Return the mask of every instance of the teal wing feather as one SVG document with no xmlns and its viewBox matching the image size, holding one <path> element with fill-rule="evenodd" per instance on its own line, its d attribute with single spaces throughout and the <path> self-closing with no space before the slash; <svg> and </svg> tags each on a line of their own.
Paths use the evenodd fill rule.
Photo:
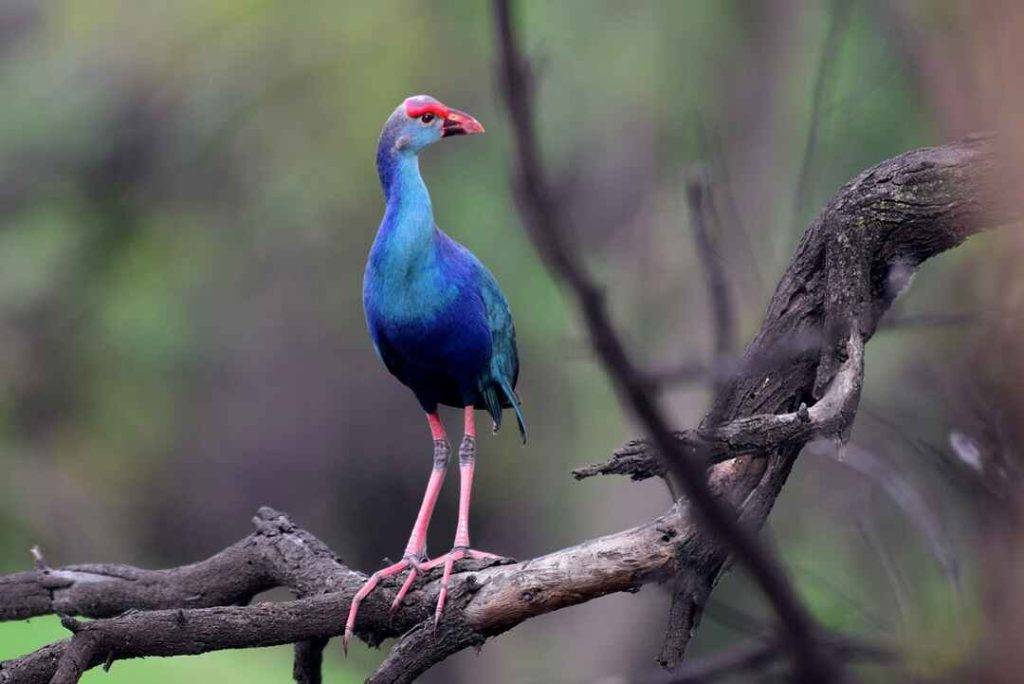
<svg viewBox="0 0 1024 684">
<path fill-rule="evenodd" d="M 487 408 L 496 426 L 501 427 L 502 408 L 512 408 L 515 414 L 522 439 L 525 444 L 527 432 L 520 400 L 515 392 L 515 387 L 518 379 L 519 365 L 514 323 L 510 307 L 506 298 L 494 277 L 487 268 L 480 264 L 480 295 L 486 311 L 488 324 L 492 335 L 492 355 L 490 367 L 490 378 L 485 378 L 480 389 Z"/>
</svg>

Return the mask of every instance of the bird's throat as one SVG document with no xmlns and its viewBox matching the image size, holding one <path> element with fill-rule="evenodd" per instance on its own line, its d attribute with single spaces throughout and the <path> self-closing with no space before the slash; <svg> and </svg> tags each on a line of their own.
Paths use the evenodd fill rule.
<svg viewBox="0 0 1024 684">
<path fill-rule="evenodd" d="M 433 217 L 429 193 L 420 171 L 417 155 L 395 152 L 386 162 L 380 173 L 386 204 L 388 211 L 396 211 L 406 214 L 418 212 Z"/>
<path fill-rule="evenodd" d="M 373 249 L 376 257 L 390 262 L 393 267 L 399 266 L 398 262 L 409 262 L 424 257 L 433 245 L 435 228 L 430 196 L 419 169 L 418 158 L 412 154 L 392 151 L 389 155 L 379 158 L 378 163 L 386 204 L 385 212 Z"/>
</svg>

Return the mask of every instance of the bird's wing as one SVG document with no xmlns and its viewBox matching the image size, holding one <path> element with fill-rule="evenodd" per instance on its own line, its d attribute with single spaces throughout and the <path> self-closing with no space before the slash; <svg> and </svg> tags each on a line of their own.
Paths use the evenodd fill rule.
<svg viewBox="0 0 1024 684">
<path fill-rule="evenodd" d="M 508 301 L 493 275 L 481 261 L 465 247 L 439 230 L 445 248 L 452 257 L 452 263 L 457 263 L 466 283 L 479 299 L 491 337 L 491 357 L 488 377 L 481 377 L 479 391 L 495 425 L 500 427 L 503 408 L 513 408 L 521 435 L 525 443 L 526 430 L 520 402 L 514 390 L 518 379 L 519 364 L 514 324 Z"/>
<path fill-rule="evenodd" d="M 519 364 L 514 323 L 509 303 L 493 275 L 482 263 L 478 262 L 480 270 L 480 294 L 485 310 L 492 337 L 491 375 L 494 387 L 485 389 L 484 393 L 496 423 L 500 426 L 501 407 L 511 407 L 515 412 L 520 433 L 525 443 L 526 437 L 526 427 L 519 399 L 515 392 L 519 371 Z"/>
<path fill-rule="evenodd" d="M 514 389 L 518 379 L 519 366 L 514 323 L 508 302 L 493 276 L 487 269 L 482 267 L 485 276 L 481 278 L 481 296 L 486 312 L 488 324 L 492 335 L 492 372 L 496 378 L 507 383 Z"/>
</svg>

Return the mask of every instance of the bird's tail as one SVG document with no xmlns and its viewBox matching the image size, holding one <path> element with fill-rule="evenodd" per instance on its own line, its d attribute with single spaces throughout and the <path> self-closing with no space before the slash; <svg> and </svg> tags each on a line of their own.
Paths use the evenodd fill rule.
<svg viewBox="0 0 1024 684">
<path fill-rule="evenodd" d="M 520 401 L 516 393 L 505 380 L 500 380 L 500 386 L 505 396 L 515 413 L 519 431 L 524 445 L 527 439 L 527 431 Z"/>
<path fill-rule="evenodd" d="M 501 427 L 504 408 L 511 407 L 515 413 L 519 430 L 524 445 L 527 437 L 527 432 L 519 398 L 509 384 L 503 380 L 495 380 L 494 384 L 490 384 L 481 391 L 484 404 L 492 419 L 495 432 Z M 499 389 L 501 394 L 499 397 Z"/>
</svg>

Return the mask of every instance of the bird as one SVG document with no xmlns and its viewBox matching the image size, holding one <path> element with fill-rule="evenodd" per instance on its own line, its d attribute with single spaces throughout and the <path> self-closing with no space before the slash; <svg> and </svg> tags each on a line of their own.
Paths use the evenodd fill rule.
<svg viewBox="0 0 1024 684">
<path fill-rule="evenodd" d="M 434 220 L 430 196 L 419 169 L 419 153 L 444 138 L 484 133 L 484 127 L 473 117 L 426 94 L 406 98 L 386 120 L 377 145 L 376 165 L 385 200 L 384 214 L 368 257 L 363 280 L 363 300 L 366 322 L 375 351 L 388 371 L 411 390 L 425 413 L 433 442 L 433 459 L 428 484 L 402 559 L 374 573 L 351 599 L 342 645 L 347 653 L 361 601 L 374 590 L 382 579 L 408 572 L 391 608 L 395 611 L 418 576 L 443 564 L 441 586 L 434 614 L 435 629 L 442 617 L 454 563 L 462 558 L 497 559 L 501 556 L 470 548 L 469 512 L 476 451 L 475 409 L 487 410 L 497 432 L 505 409 L 513 410 L 524 445 L 527 434 L 521 403 L 516 391 L 519 369 L 515 330 L 509 303 L 492 273 L 473 253 L 442 231 Z M 460 488 L 457 526 L 452 550 L 429 561 L 426 554 L 427 531 L 451 455 L 451 447 L 438 412 L 439 404 L 463 409 L 463 436 L 459 449 Z"/>
</svg>

